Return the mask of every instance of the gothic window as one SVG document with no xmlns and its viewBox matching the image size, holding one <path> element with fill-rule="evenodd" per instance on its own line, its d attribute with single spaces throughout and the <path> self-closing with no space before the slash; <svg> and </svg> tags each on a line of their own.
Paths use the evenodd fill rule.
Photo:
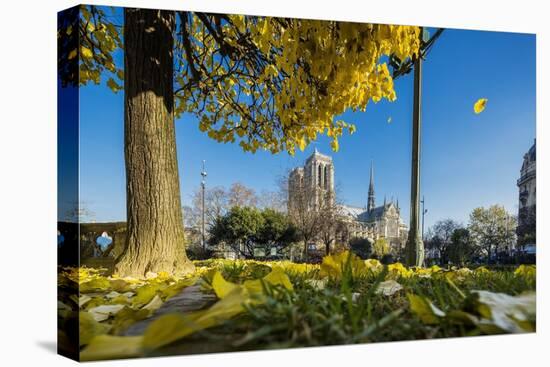
<svg viewBox="0 0 550 367">
<path fill-rule="evenodd" d="M 322 187 L 322 181 L 321 183 L 322 175 L 322 168 L 321 164 L 319 164 L 318 169 L 318 186 L 321 187 Z"/>
<path fill-rule="evenodd" d="M 326 165 L 324 168 L 324 185 L 325 189 L 328 189 L 328 170 Z"/>
</svg>

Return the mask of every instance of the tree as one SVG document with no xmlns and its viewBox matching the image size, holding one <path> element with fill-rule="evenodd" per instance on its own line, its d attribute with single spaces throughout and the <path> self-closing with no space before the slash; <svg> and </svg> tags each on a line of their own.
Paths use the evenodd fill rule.
<svg viewBox="0 0 550 367">
<path fill-rule="evenodd" d="M 315 240 L 321 227 L 322 220 L 318 208 L 311 205 L 311 198 L 313 194 L 311 188 L 307 187 L 302 183 L 293 184 L 292 192 L 288 189 L 289 181 L 288 176 L 280 180 L 281 192 L 292 196 L 292 200 L 287 199 L 288 209 L 288 214 L 290 219 L 297 229 L 303 245 L 303 258 L 308 261 L 309 251 L 308 247 L 311 242 Z"/>
<path fill-rule="evenodd" d="M 245 186 L 241 183 L 236 182 L 232 184 L 227 194 L 228 198 L 228 207 L 242 206 L 240 207 L 249 206 L 254 207 L 257 205 L 258 199 L 254 190 Z"/>
<path fill-rule="evenodd" d="M 58 61 L 62 85 L 105 82 L 114 92 L 124 89 L 125 95 L 125 148 L 128 236 L 125 250 L 117 261 L 116 270 L 118 274 L 143 276 L 146 271 L 188 272 L 193 269 L 185 254 L 173 118 L 187 112 L 195 114 L 199 120 L 199 129 L 220 142 L 238 142 L 245 151 L 255 152 L 260 148 L 276 153 L 284 150 L 293 155 L 297 147 L 302 150 L 321 133 L 331 137 L 333 150 L 338 150 L 338 139 L 346 128 L 351 134 L 356 126 L 333 118 L 348 109 L 365 110 L 369 101 L 396 100 L 393 81 L 384 56 L 391 56 L 392 66 L 419 54 L 419 27 L 364 24 L 248 16 L 165 11 L 129 8 L 124 10 L 124 26 L 116 25 L 101 6 L 81 6 L 77 15 L 82 21 L 59 22 L 58 39 L 61 50 Z M 124 68 L 115 64 L 113 54 L 119 49 L 124 49 Z M 79 61 L 78 72 L 69 66 Z"/>
<path fill-rule="evenodd" d="M 173 12 L 132 9 L 125 9 L 124 17 L 125 67 L 124 87 L 125 95 L 125 152 L 127 192 L 127 237 L 125 249 L 117 261 L 115 272 L 120 274 L 142 276 L 148 272 L 167 272 L 171 274 L 184 274 L 195 268 L 187 258 L 184 245 L 184 234 L 177 163 L 174 118 L 173 75 L 173 36 L 175 28 L 175 17 Z"/>
<path fill-rule="evenodd" d="M 376 257 L 381 259 L 381 258 L 390 253 L 391 249 L 389 244 L 385 238 L 380 238 L 376 240 L 372 246 L 372 252 Z"/>
<path fill-rule="evenodd" d="M 257 234 L 256 240 L 258 244 L 264 248 L 265 254 L 270 254 L 274 247 L 278 252 L 285 249 L 293 243 L 298 242 L 298 233 L 296 227 L 291 222 L 287 215 L 268 208 L 261 211 L 261 214 L 263 218 L 263 225 Z"/>
<path fill-rule="evenodd" d="M 213 226 L 217 218 L 222 216 L 229 210 L 228 195 L 226 189 L 222 186 L 214 186 L 216 187 L 206 188 L 205 193 L 205 224 L 207 228 Z M 188 221 L 200 229 L 202 220 L 202 192 L 200 187 L 193 192 L 192 201 L 192 205 L 188 215 L 192 217 Z"/>
<path fill-rule="evenodd" d="M 429 235 L 428 246 L 436 249 L 439 254 L 440 259 L 440 263 L 446 263 L 448 259 L 448 250 L 452 242 L 452 236 L 455 230 L 461 228 L 461 225 L 457 222 L 451 219 L 444 219 L 436 222 L 432 227 L 429 232 L 430 236 Z"/>
<path fill-rule="evenodd" d="M 285 248 L 289 245 L 297 240 L 297 232 L 295 227 L 291 223 L 287 216 L 283 214 L 270 209 L 266 209 L 261 211 L 252 207 L 232 207 L 227 214 L 217 219 L 215 224 L 210 230 L 209 243 L 212 247 L 223 243 L 231 247 L 236 253 L 245 258 L 254 258 L 254 253 L 256 248 L 263 248 L 266 254 L 271 253 L 271 249 L 275 247 L 278 251 Z"/>
<path fill-rule="evenodd" d="M 269 208 L 279 212 L 286 212 L 287 210 L 286 198 L 282 196 L 281 192 L 277 191 L 271 191 L 263 190 L 258 198 L 258 203 L 259 207 L 265 209 Z"/>
<path fill-rule="evenodd" d="M 372 252 L 372 245 L 370 240 L 366 238 L 352 238 L 349 242 L 349 246 L 351 251 L 362 259 L 367 259 L 371 256 Z"/>
<path fill-rule="evenodd" d="M 238 207 L 236 206 L 231 208 L 227 214 L 216 219 L 214 226 L 210 230 L 209 241 L 209 245 L 214 246 L 224 243 L 232 248 L 236 253 L 245 258 L 254 258 L 254 250 L 258 234 L 264 224 L 264 218 L 257 209 L 249 207 Z"/>
<path fill-rule="evenodd" d="M 503 206 L 494 205 L 487 208 L 481 207 L 474 209 L 470 215 L 470 220 L 468 228 L 470 232 L 471 236 L 479 250 L 487 256 L 487 262 L 489 263 L 498 250 L 509 250 L 511 245 L 515 242 L 515 231 L 517 224 L 515 217 L 509 214 Z"/>
<path fill-rule="evenodd" d="M 336 240 L 340 232 L 342 232 L 345 225 L 341 220 L 342 216 L 341 209 L 340 211 L 341 206 L 337 204 L 337 201 L 334 193 L 327 192 L 324 199 L 317 210 L 316 208 L 319 223 L 318 230 L 318 239 L 323 243 L 325 250 L 325 255 L 330 255 L 331 250 L 331 246 Z"/>
<path fill-rule="evenodd" d="M 458 228 L 453 231 L 451 238 L 451 244 L 448 249 L 448 259 L 453 263 L 458 265 L 463 266 L 472 259 L 476 252 L 476 248 L 472 243 L 472 241 L 469 230 L 465 228 Z"/>
</svg>

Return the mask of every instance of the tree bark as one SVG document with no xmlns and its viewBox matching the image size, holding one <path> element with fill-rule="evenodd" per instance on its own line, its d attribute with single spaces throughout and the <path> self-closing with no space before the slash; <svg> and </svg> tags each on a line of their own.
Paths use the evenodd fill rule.
<svg viewBox="0 0 550 367">
<path fill-rule="evenodd" d="M 177 276 L 193 271 L 194 267 L 185 254 L 183 218 L 181 205 L 175 137 L 173 83 L 173 37 L 175 25 L 175 14 L 169 11 L 127 8 L 124 13 L 125 71 L 124 83 L 125 97 L 125 150 L 127 205 L 127 237 L 124 251 L 117 260 L 115 273 L 125 276 L 143 276 L 147 273 L 164 271 Z"/>
</svg>

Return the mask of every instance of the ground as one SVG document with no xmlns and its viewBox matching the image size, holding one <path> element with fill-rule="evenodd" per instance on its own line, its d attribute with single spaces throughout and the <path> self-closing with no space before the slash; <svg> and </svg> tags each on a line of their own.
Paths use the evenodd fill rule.
<svg viewBox="0 0 550 367">
<path fill-rule="evenodd" d="M 163 274 L 150 274 L 148 279 L 104 277 L 99 269 L 61 269 L 59 280 L 60 286 L 59 314 L 61 329 L 78 318 L 80 357 L 84 360 L 297 347 L 511 333 L 535 332 L 535 266 L 523 266 L 490 270 L 484 267 L 442 269 L 436 266 L 429 268 L 407 268 L 398 263 L 385 266 L 374 260 L 362 260 L 347 252 L 323 258 L 322 265 L 310 265 L 287 262 L 273 262 L 218 260 L 196 261 L 196 273 L 184 278 L 176 278 Z M 71 292 L 80 287 L 80 298 Z M 73 340 L 70 336 L 61 339 Z"/>
</svg>

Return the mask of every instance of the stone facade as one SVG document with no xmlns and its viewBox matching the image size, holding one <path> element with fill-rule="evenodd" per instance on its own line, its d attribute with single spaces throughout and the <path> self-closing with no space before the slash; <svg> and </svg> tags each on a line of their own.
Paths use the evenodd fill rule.
<svg viewBox="0 0 550 367">
<path fill-rule="evenodd" d="M 316 210 L 322 206 L 323 202 L 327 198 L 334 198 L 334 167 L 332 157 L 322 154 L 316 150 L 306 161 L 304 167 L 298 167 L 292 170 L 289 177 L 289 210 L 292 210 L 292 206 L 298 202 L 298 195 L 304 195 L 306 199 L 305 203 L 309 209 Z"/>
<path fill-rule="evenodd" d="M 398 202 L 384 200 L 383 206 L 376 206 L 374 186 L 374 170 L 371 166 L 367 205 L 362 208 L 343 204 L 337 205 L 340 218 L 347 226 L 345 237 L 340 240 L 344 242 L 352 238 L 366 238 L 373 242 L 380 238 L 385 238 L 396 253 L 405 245 L 408 231 L 400 216 L 400 208 Z M 322 154 L 316 151 L 307 159 L 304 166 L 295 168 L 291 172 L 289 177 L 288 198 L 288 211 L 296 210 L 298 205 L 303 201 L 309 210 L 315 210 L 319 208 L 324 198 L 334 198 L 334 175 L 335 171 L 333 162 L 330 156 Z M 299 195 L 305 195 L 306 199 L 299 201 Z"/>
<path fill-rule="evenodd" d="M 520 172 L 520 177 L 517 182 L 519 193 L 518 220 L 518 227 L 517 229 L 518 241 L 521 246 L 526 245 L 534 245 L 536 242 L 536 140 L 524 157 Z"/>
</svg>

